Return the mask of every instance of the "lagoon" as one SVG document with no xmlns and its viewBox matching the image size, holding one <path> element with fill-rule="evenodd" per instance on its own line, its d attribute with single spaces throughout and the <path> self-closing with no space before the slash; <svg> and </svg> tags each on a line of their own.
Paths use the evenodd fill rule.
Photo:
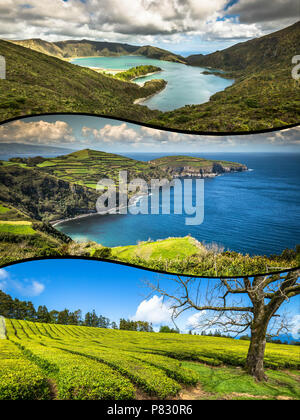
<svg viewBox="0 0 300 420">
<path fill-rule="evenodd" d="M 152 79 L 165 79 L 168 83 L 165 89 L 141 103 L 152 109 L 157 109 L 163 111 L 168 111 L 188 105 L 193 105 L 207 102 L 212 95 L 219 91 L 223 90 L 227 87 L 232 85 L 234 81 L 213 75 L 204 75 L 203 71 L 208 69 L 190 66 L 183 64 L 154 59 L 142 56 L 122 56 L 118 57 L 101 57 L 79 58 L 70 61 L 74 64 L 87 67 L 116 70 L 124 70 L 141 65 L 153 65 L 161 68 L 162 72 L 133 80 L 137 83 L 142 83 Z"/>
</svg>

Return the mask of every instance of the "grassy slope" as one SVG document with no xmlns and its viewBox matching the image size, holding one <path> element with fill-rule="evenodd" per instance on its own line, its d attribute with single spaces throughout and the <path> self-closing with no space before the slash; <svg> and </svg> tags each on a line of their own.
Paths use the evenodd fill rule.
<svg viewBox="0 0 300 420">
<path fill-rule="evenodd" d="M 159 167 L 163 168 L 172 167 L 176 167 L 189 166 L 199 168 L 208 168 L 212 167 L 214 163 L 217 163 L 225 166 L 240 167 L 244 165 L 236 162 L 231 162 L 219 160 L 210 160 L 203 158 L 184 156 L 168 156 L 152 160 L 151 163 Z"/>
<path fill-rule="evenodd" d="M 158 114 L 143 106 L 133 105 L 134 100 L 154 93 L 162 89 L 165 85 L 164 81 L 151 81 L 143 87 L 111 78 L 89 69 L 73 65 L 61 60 L 12 43 L 0 40 L 0 54 L 6 58 L 7 68 L 7 80 L 0 80 L 0 110 L 1 120 L 13 117 L 39 113 L 56 112 L 80 112 L 93 113 L 135 119 L 142 121 Z"/>
<path fill-rule="evenodd" d="M 128 171 L 128 180 L 136 178 L 142 178 L 146 180 L 153 178 L 161 178 L 165 177 L 165 173 L 159 168 L 155 168 L 147 162 L 139 161 L 119 155 L 86 149 L 66 155 L 46 160 L 37 166 L 39 170 L 56 176 L 61 179 L 81 185 L 87 186 L 95 189 L 97 184 L 102 178 L 109 178 L 114 180 L 116 185 L 118 185 L 119 179 L 119 171 Z"/>
<path fill-rule="evenodd" d="M 287 398 L 300 399 L 300 388 L 296 376 L 295 369 L 299 368 L 298 348 L 294 346 L 267 344 L 265 364 L 270 368 L 279 370 L 274 371 L 268 370 L 269 382 L 259 384 L 237 367 L 244 365 L 249 342 L 232 339 L 172 334 L 133 332 L 84 327 L 43 324 L 24 321 L 6 320 L 7 336 L 11 347 L 15 344 L 14 348 L 9 348 L 6 340 L 0 341 L 1 348 L 5 345 L 8 350 L 4 356 L 0 369 L 0 385 L 6 382 L 7 370 L 2 371 L 11 355 L 21 349 L 20 358 L 26 363 L 33 363 L 39 371 L 37 376 L 51 379 L 56 389 L 56 397 L 61 398 L 99 399 L 107 397 L 108 385 L 111 399 L 131 396 L 133 388 L 130 382 L 136 387 L 137 395 L 167 398 L 171 395 L 178 399 L 253 399 L 257 398 L 276 399 Z M 14 376 L 18 382 L 18 377 L 13 367 L 9 366 L 12 385 Z M 105 372 L 105 377 L 98 372 L 98 377 L 93 374 L 100 369 Z M 78 373 L 71 367 L 77 366 Z M 121 383 L 123 392 L 119 393 Z M 84 374 L 85 382 L 80 378 Z M 294 370 L 282 371 L 287 368 Z"/>
<path fill-rule="evenodd" d="M 13 206 L 34 220 L 47 221 L 70 217 L 80 214 L 95 211 L 95 204 L 98 197 L 97 193 L 92 189 L 87 187 L 75 184 L 66 180 L 59 179 L 55 176 L 51 175 L 33 167 L 28 167 L 24 164 L 19 165 L 15 164 L 5 165 L 0 165 L 0 199 L 4 205 L 9 205 Z M 8 215 L 4 214 L 6 220 L 10 220 Z"/>
<path fill-rule="evenodd" d="M 251 256 L 229 251 L 219 250 L 201 243 L 189 236 L 182 238 L 170 238 L 154 242 L 150 240 L 136 245 L 111 248 L 111 255 L 106 258 L 114 259 L 140 266 L 162 271 L 167 271 L 175 274 L 198 275 L 217 277 L 220 276 L 238 276 L 258 274 L 273 271 L 278 271 L 278 267 L 282 267 L 282 270 L 299 266 L 300 255 L 295 255 L 291 258 L 284 255 L 268 257 L 266 256 Z M 91 256 L 97 256 L 96 251 L 91 251 Z M 101 257 L 101 253 L 97 254 Z"/>
<path fill-rule="evenodd" d="M 290 124 L 299 123 L 300 117 L 299 85 L 291 76 L 292 64 L 292 57 L 298 53 L 300 30 L 300 21 L 290 27 L 264 37 L 238 44 L 223 51 L 207 55 L 192 56 L 188 58 L 188 64 L 204 67 L 211 67 L 228 71 L 226 77 L 236 78 L 236 83 L 223 91 L 212 96 L 209 102 L 201 105 L 189 106 L 166 113 L 150 120 L 150 123 L 157 124 L 170 128 L 178 128 L 188 130 L 217 131 L 243 131 L 274 128 Z"/>
<path fill-rule="evenodd" d="M 193 65 L 212 66 L 229 71 L 225 77 L 233 77 L 237 80 L 234 85 L 212 96 L 209 102 L 199 105 L 188 106 L 169 112 L 150 111 L 146 106 L 133 105 L 134 99 L 146 97 L 161 90 L 165 85 L 164 81 L 150 81 L 143 87 L 119 81 L 84 68 L 76 68 L 67 63 L 8 42 L 0 41 L 0 54 L 7 58 L 8 79 L 0 82 L 2 92 L 0 97 L 1 103 L 1 119 L 41 112 L 86 112 L 126 118 L 159 126 L 187 130 L 218 132 L 219 131 L 243 131 L 276 128 L 289 124 L 299 123 L 300 107 L 297 95 L 299 84 L 291 78 L 292 57 L 298 53 L 299 23 L 283 30 L 267 36 L 240 44 L 223 51 L 206 56 L 189 57 L 189 63 Z M 157 59 L 157 51 L 150 47 L 142 47 L 139 52 Z"/>
</svg>

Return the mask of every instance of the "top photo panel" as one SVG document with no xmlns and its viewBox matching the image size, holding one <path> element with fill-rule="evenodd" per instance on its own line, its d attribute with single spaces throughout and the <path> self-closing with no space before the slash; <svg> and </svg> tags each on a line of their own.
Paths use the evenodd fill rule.
<svg viewBox="0 0 300 420">
<path fill-rule="evenodd" d="M 213 134 L 258 133 L 297 126 L 300 122 L 299 80 L 300 76 L 300 13 L 298 0 L 275 0 L 271 1 L 249 0 L 186 0 L 123 0 L 53 0 L 47 3 L 34 0 L 1 0 L 0 11 L 0 123 L 21 117 L 60 113 L 84 114 L 110 117 L 155 128 L 188 133 Z"/>
</svg>

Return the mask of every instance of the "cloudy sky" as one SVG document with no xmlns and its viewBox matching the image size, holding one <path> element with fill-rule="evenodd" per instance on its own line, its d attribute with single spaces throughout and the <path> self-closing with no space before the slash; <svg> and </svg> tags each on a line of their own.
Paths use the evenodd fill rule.
<svg viewBox="0 0 300 420">
<path fill-rule="evenodd" d="M 66 307 L 72 311 L 80 309 L 85 313 L 94 309 L 99 314 L 106 316 L 112 321 L 118 322 L 120 318 L 148 321 L 153 323 L 155 330 L 159 330 L 160 325 L 168 325 L 173 326 L 171 318 L 170 302 L 164 301 L 157 294 L 151 295 L 147 283 L 156 283 L 158 278 L 162 287 L 166 287 L 170 291 L 174 290 L 173 276 L 154 273 L 135 268 L 104 262 L 66 259 L 64 260 L 49 260 L 20 263 L 0 270 L 0 289 L 18 299 L 32 301 L 36 308 L 40 305 L 45 305 L 50 309 L 64 310 Z M 299 332 L 300 325 L 299 304 L 299 295 L 280 308 L 279 313 L 289 312 L 289 316 L 293 324 L 291 331 L 294 338 L 300 339 Z M 193 310 L 188 310 L 178 319 L 177 324 L 181 331 L 185 332 L 199 326 L 200 313 Z M 218 280 L 210 279 L 202 279 L 200 286 L 200 293 L 205 294 L 208 284 Z"/>
<path fill-rule="evenodd" d="M 83 39 L 124 42 L 136 45 L 143 45 L 150 44 L 182 53 L 197 52 L 209 52 L 229 46 L 235 43 L 272 32 L 294 23 L 299 19 L 299 0 L 293 0 L 141 0 L 53 0 L 46 2 L 38 0 L 0 0 L 0 38 L 14 39 L 41 38 L 51 41 L 67 39 Z"/>
<path fill-rule="evenodd" d="M 289 152 L 300 151 L 300 126 L 292 129 L 262 134 L 235 136 L 214 136 L 188 135 L 153 129 L 108 118 L 72 115 L 32 117 L 0 125 L 0 143 L 22 143 L 34 145 L 65 147 L 69 149 L 76 150 L 87 148 L 109 152 L 115 152 L 126 153 L 141 152 L 145 153 L 154 151 L 170 153 L 225 152 Z"/>
</svg>

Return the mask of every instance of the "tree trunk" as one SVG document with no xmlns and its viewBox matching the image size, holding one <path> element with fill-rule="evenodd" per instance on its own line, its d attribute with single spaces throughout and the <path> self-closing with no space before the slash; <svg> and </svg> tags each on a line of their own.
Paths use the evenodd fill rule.
<svg viewBox="0 0 300 420">
<path fill-rule="evenodd" d="M 250 346 L 248 352 L 246 364 L 246 370 L 250 375 L 254 376 L 256 380 L 260 381 L 267 380 L 267 377 L 264 372 L 264 357 L 266 341 L 266 328 L 259 326 L 261 327 L 251 329 L 251 339 Z"/>
</svg>

